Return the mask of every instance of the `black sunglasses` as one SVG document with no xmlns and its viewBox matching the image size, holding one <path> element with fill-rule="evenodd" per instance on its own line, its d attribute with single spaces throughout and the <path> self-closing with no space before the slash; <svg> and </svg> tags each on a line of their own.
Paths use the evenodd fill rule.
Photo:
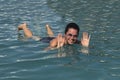
<svg viewBox="0 0 120 80">
<path fill-rule="evenodd" d="M 71 36 L 75 37 L 78 37 L 78 35 L 76 35 L 68 34 L 68 36 L 73 37 Z"/>
</svg>

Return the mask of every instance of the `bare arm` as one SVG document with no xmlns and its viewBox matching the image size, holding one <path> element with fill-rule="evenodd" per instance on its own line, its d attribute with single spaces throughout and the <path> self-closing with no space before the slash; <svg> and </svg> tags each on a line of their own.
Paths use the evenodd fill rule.
<svg viewBox="0 0 120 80">
<path fill-rule="evenodd" d="M 51 41 L 50 42 L 48 47 L 44 49 L 46 51 L 51 50 L 56 48 L 57 44 L 57 39 L 56 38 Z"/>
<path fill-rule="evenodd" d="M 58 36 L 54 39 L 51 41 L 50 42 L 49 47 L 48 47 L 44 50 L 47 50 L 59 48 L 63 46 L 65 42 L 65 38 L 61 36 L 63 35 L 62 34 L 58 34 Z"/>
</svg>

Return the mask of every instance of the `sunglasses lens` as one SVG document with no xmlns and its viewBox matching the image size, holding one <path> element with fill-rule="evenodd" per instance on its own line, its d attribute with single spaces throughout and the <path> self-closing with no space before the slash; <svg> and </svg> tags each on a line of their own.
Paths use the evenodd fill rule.
<svg viewBox="0 0 120 80">
<path fill-rule="evenodd" d="M 72 34 L 68 34 L 68 36 L 72 36 Z"/>
<path fill-rule="evenodd" d="M 77 37 L 77 35 L 68 34 L 68 36 L 73 37 L 71 36 L 76 37 Z"/>
</svg>

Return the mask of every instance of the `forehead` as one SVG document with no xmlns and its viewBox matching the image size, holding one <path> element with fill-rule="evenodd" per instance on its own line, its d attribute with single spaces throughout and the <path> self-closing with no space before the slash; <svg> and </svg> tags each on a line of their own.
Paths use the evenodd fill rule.
<svg viewBox="0 0 120 80">
<path fill-rule="evenodd" d="M 73 33 L 77 34 L 78 31 L 77 30 L 73 28 L 69 28 L 67 32 L 68 33 Z"/>
</svg>

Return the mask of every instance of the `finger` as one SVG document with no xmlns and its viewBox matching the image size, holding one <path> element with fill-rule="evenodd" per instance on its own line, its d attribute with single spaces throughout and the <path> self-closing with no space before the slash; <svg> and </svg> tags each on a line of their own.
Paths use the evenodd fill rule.
<svg viewBox="0 0 120 80">
<path fill-rule="evenodd" d="M 83 44 L 83 38 L 81 38 L 81 44 Z"/>
<path fill-rule="evenodd" d="M 89 41 L 91 37 L 91 36 L 90 34 L 89 37 Z"/>
<path fill-rule="evenodd" d="M 57 48 L 61 47 L 62 35 L 63 34 L 58 34 L 57 38 L 58 40 Z"/>
<path fill-rule="evenodd" d="M 88 39 L 89 37 L 87 32 L 83 32 L 83 39 Z"/>
<path fill-rule="evenodd" d="M 88 37 L 88 33 L 87 32 L 83 32 L 83 39 L 87 39 Z"/>
<path fill-rule="evenodd" d="M 59 38 L 59 34 L 58 33 L 57 40 L 57 48 L 59 48 L 60 44 Z"/>
<path fill-rule="evenodd" d="M 65 38 L 62 38 L 62 46 L 63 46 L 65 42 Z"/>
</svg>

